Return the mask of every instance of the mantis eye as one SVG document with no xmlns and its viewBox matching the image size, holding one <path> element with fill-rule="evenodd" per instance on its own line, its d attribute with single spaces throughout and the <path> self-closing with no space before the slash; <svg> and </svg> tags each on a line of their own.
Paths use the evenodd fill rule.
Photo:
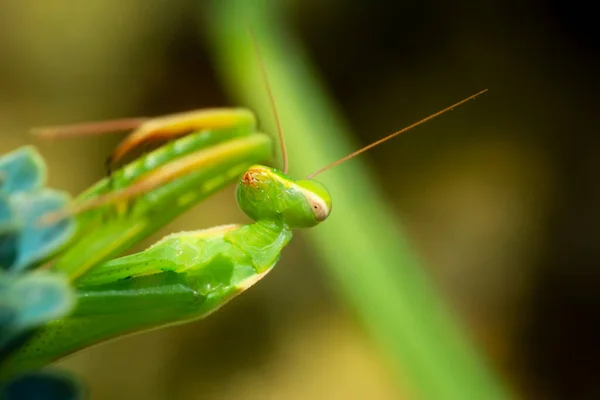
<svg viewBox="0 0 600 400">
<path fill-rule="evenodd" d="M 330 212 L 330 210 L 323 201 L 322 199 L 318 198 L 313 198 L 310 202 L 311 208 L 315 217 L 316 220 L 320 222 L 324 221 L 328 216 Z"/>
<path fill-rule="evenodd" d="M 295 183 L 297 183 L 297 187 L 302 193 L 313 215 L 315 221 L 319 223 L 327 219 L 331 211 L 332 204 L 330 195 L 326 188 L 321 183 L 311 180 L 300 180 Z"/>
</svg>

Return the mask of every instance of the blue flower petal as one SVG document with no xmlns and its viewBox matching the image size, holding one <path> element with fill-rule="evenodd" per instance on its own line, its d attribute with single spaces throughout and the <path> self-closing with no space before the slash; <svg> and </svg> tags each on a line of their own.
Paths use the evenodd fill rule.
<svg viewBox="0 0 600 400">
<path fill-rule="evenodd" d="M 26 146 L 0 157 L 0 191 L 10 194 L 24 192 L 42 188 L 46 179 L 46 166 L 42 157 L 33 146 Z"/>
<path fill-rule="evenodd" d="M 19 337 L 49 321 L 66 316 L 74 308 L 76 297 L 67 277 L 63 274 L 44 270 L 36 270 L 25 274 L 18 275 L 10 274 L 0 274 L 0 322 L 2 323 L 0 331 L 0 354 L 4 354 L 8 347 L 13 347 L 19 344 Z"/>
<path fill-rule="evenodd" d="M 15 212 L 20 218 L 24 224 L 19 237 L 17 252 L 17 258 L 11 268 L 12 272 L 22 270 L 44 260 L 65 245 L 75 233 L 75 224 L 72 218 L 67 218 L 51 224 L 44 224 L 41 220 L 43 216 L 50 212 L 59 210 L 65 207 L 71 199 L 65 193 L 51 189 L 45 189 L 35 193 L 14 195 L 11 199 Z"/>
<path fill-rule="evenodd" d="M 16 308 L 17 314 L 12 324 L 12 329 L 18 331 L 38 326 L 44 323 L 64 316 L 71 311 L 75 303 L 75 296 L 67 278 L 61 274 L 49 271 L 33 271 L 18 278 L 7 289 L 7 294 L 11 305 Z"/>
</svg>

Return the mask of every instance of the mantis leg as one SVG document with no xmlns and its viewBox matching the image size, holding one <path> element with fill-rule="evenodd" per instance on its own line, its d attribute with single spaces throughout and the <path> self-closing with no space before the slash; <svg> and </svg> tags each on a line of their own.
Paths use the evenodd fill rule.
<svg viewBox="0 0 600 400">
<path fill-rule="evenodd" d="M 123 156 L 135 148 L 146 142 L 158 139 L 171 139 L 183 136 L 191 132 L 209 129 L 216 129 L 232 127 L 236 126 L 249 131 L 255 130 L 256 120 L 254 114 L 248 110 L 241 108 L 228 109 L 226 108 L 215 108 L 213 109 L 205 109 L 167 115 L 162 117 L 153 118 L 144 122 L 120 143 L 111 156 L 109 162 L 112 163 L 118 162 Z"/>
</svg>

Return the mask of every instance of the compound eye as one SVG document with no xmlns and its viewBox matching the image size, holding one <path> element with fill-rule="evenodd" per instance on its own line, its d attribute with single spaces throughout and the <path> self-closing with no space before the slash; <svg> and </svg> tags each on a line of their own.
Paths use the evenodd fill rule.
<svg viewBox="0 0 600 400">
<path fill-rule="evenodd" d="M 317 198 L 313 198 L 310 202 L 311 204 L 311 208 L 315 217 L 316 220 L 320 222 L 324 221 L 328 216 L 330 212 L 329 208 L 324 203 L 321 199 Z"/>
<path fill-rule="evenodd" d="M 305 206 L 310 207 L 314 220 L 319 223 L 327 219 L 331 212 L 331 200 L 328 192 L 323 185 L 317 182 L 308 180 L 301 180 L 296 182 L 297 184 L 296 188 L 301 192 L 306 201 Z"/>
</svg>

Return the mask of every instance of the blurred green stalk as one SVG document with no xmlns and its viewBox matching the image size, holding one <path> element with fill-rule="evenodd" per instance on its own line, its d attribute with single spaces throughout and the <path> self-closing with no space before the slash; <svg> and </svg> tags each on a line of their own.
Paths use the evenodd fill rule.
<svg viewBox="0 0 600 400">
<path fill-rule="evenodd" d="M 509 396 L 459 330 L 411 250 L 407 240 L 395 224 L 390 210 L 360 157 L 321 175 L 318 179 L 328 187 L 334 200 L 333 213 L 325 223 L 307 233 L 307 237 L 333 279 L 340 294 L 354 309 L 370 334 L 379 344 L 394 368 L 403 391 L 422 399 L 501 399 Z M 286 27 L 282 2 L 271 0 L 214 0 L 210 6 L 201 10 L 204 23 L 208 26 L 212 48 L 218 71 L 226 88 L 239 105 L 247 106 L 256 111 L 263 126 L 268 132 L 275 133 L 276 129 L 249 32 L 250 27 L 256 38 L 271 83 L 286 136 L 291 176 L 302 177 L 358 148 L 311 66 L 303 48 Z"/>
</svg>

